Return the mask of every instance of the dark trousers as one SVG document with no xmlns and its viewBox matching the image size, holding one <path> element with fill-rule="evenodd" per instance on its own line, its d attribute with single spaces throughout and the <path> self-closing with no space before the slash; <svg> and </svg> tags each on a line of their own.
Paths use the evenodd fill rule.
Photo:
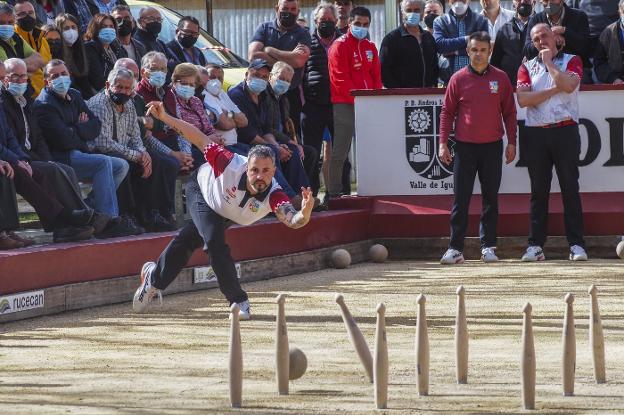
<svg viewBox="0 0 624 415">
<path fill-rule="evenodd" d="M 2 174 L 0 174 L 0 231 L 4 231 L 17 229 L 19 226 L 19 222 L 16 198 L 16 193 L 13 180 Z"/>
<path fill-rule="evenodd" d="M 43 229 L 49 232 L 59 225 L 59 216 L 65 207 L 57 200 L 54 193 L 52 181 L 49 176 L 45 174 L 44 170 L 32 164 L 32 176 L 23 168 L 14 166 L 14 182 L 16 190 L 25 200 L 33 206 L 42 223 Z"/>
<path fill-rule="evenodd" d="M 200 247 L 210 256 L 210 263 L 217 277 L 220 290 L 231 304 L 235 302 L 239 303 L 248 299 L 247 294 L 240 285 L 233 260 L 230 253 L 230 249 L 225 240 L 225 230 L 232 222 L 228 221 L 216 213 L 206 204 L 197 182 L 197 173 L 193 173 L 186 184 L 186 203 L 192 219 L 167 246 L 157 261 L 157 265 L 152 274 L 152 281 L 155 288 L 164 289 L 172 282 L 187 263 L 195 250 Z"/>
<path fill-rule="evenodd" d="M 292 151 L 292 155 L 290 159 L 284 162 L 279 162 L 279 149 L 277 145 L 267 145 L 273 149 L 276 159 L 280 166 L 280 169 L 288 183 L 290 187 L 296 195 L 300 193 L 300 187 L 309 187 L 309 181 L 302 161 L 299 155 L 299 151 L 297 146 L 293 144 L 287 144 L 288 148 Z"/>
<path fill-rule="evenodd" d="M 482 195 L 482 208 L 480 220 L 480 236 L 482 248 L 495 247 L 497 238 L 498 202 L 498 193 L 500 185 L 502 172 L 502 164 L 503 142 L 499 140 L 493 143 L 481 144 L 465 143 L 457 141 L 455 146 L 454 167 L 454 200 L 450 219 L 451 227 L 450 248 L 463 252 L 464 246 L 464 240 L 468 224 L 469 205 L 473 192 L 475 177 L 478 174 Z"/>
<path fill-rule="evenodd" d="M 302 108 L 301 89 L 302 88 L 298 87 L 287 91 L 286 96 L 289 102 L 290 112 L 290 117 L 294 125 L 295 132 L 300 139 L 301 137 L 301 116 Z"/>
<path fill-rule="evenodd" d="M 578 167 L 580 150 L 580 138 L 577 124 L 563 127 L 553 128 L 527 127 L 525 136 L 528 168 L 531 184 L 531 203 L 529 245 L 544 247 L 547 239 L 549 197 L 551 188 L 552 172 L 554 166 L 560 185 L 564 210 L 564 221 L 567 239 L 570 246 L 574 245 L 585 246 L 583 236 L 583 215 L 578 183 L 579 175 Z"/>
<path fill-rule="evenodd" d="M 88 206 L 84 203 L 76 175 L 73 168 L 67 165 L 61 163 L 50 161 L 34 161 L 30 164 L 35 169 L 42 171 L 44 175 L 48 178 L 53 187 L 54 195 L 61 205 L 71 210 L 79 210 L 88 209 Z"/>
</svg>

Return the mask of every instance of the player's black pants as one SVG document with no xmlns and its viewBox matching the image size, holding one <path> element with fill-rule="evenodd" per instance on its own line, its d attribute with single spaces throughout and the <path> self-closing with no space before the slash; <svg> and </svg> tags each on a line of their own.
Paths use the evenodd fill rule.
<svg viewBox="0 0 624 415">
<path fill-rule="evenodd" d="M 191 215 L 192 221 L 185 225 L 165 249 L 158 259 L 157 265 L 152 274 L 152 280 L 153 286 L 159 289 L 164 289 L 174 280 L 193 254 L 196 249 L 203 246 L 203 250 L 210 256 L 210 263 L 217 277 L 220 290 L 230 303 L 248 300 L 247 293 L 241 288 L 237 275 L 234 262 L 230 254 L 230 249 L 225 240 L 225 229 L 233 223 L 225 219 L 210 208 L 206 203 L 201 193 L 197 180 L 197 171 L 191 175 L 186 186 L 186 200 L 187 208 Z"/>
<path fill-rule="evenodd" d="M 544 247 L 547 237 L 547 225 L 553 165 L 557 174 L 561 190 L 564 213 L 564 222 L 567 240 L 570 246 L 574 245 L 585 246 L 583 236 L 583 218 L 581 201 L 579 193 L 579 171 L 578 167 L 580 150 L 580 138 L 578 124 L 553 128 L 527 127 L 525 136 L 528 167 L 531 185 L 531 201 L 529 245 Z"/>
<path fill-rule="evenodd" d="M 468 226 L 469 206 L 477 173 L 481 184 L 482 207 L 480 222 L 480 232 L 481 247 L 495 247 L 497 238 L 498 202 L 498 194 L 501 180 L 502 164 L 503 142 L 500 140 L 495 142 L 483 144 L 465 143 L 457 141 L 455 146 L 454 167 L 454 200 L 450 219 L 451 229 L 451 234 L 449 247 L 461 252 L 464 248 L 464 240 Z"/>
</svg>

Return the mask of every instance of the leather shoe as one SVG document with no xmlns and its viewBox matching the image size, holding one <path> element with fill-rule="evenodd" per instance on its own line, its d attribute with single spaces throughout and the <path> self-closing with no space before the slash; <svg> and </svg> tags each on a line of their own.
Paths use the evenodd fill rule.
<svg viewBox="0 0 624 415">
<path fill-rule="evenodd" d="M 18 235 L 15 232 L 11 231 L 12 232 L 7 232 L 7 236 L 12 239 L 22 244 L 22 247 L 26 247 L 35 244 L 34 240 L 30 238 L 25 238 Z"/>
<path fill-rule="evenodd" d="M 95 212 L 93 209 L 84 209 L 80 210 L 73 210 L 70 215 L 68 222 L 69 225 L 80 227 L 89 225 L 93 219 Z"/>
<path fill-rule="evenodd" d="M 81 227 L 77 227 L 59 228 L 53 231 L 53 239 L 54 243 L 60 243 L 73 242 L 85 240 L 90 239 L 93 235 L 94 231 L 93 227 L 89 226 L 85 226 Z"/>
<path fill-rule="evenodd" d="M 94 234 L 98 234 L 102 232 L 106 228 L 108 224 L 111 220 L 111 217 L 107 214 L 103 213 L 95 212 L 89 225 L 94 228 Z"/>
<path fill-rule="evenodd" d="M 15 249 L 23 247 L 22 243 L 8 236 L 6 233 L 2 232 L 1 234 L 0 232 L 0 250 L 6 250 Z"/>
</svg>

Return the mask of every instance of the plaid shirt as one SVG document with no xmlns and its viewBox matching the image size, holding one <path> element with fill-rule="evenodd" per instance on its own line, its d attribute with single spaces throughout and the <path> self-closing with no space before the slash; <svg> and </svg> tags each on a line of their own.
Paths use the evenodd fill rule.
<svg viewBox="0 0 624 415">
<path fill-rule="evenodd" d="M 102 128 L 100 133 L 90 145 L 92 150 L 96 150 L 102 153 L 120 157 L 130 161 L 139 162 L 142 153 L 146 151 L 142 141 L 135 108 L 132 99 L 125 104 L 122 112 L 120 113 L 113 109 L 113 104 L 105 91 L 101 91 L 87 101 L 87 105 L 92 112 L 96 115 L 102 124 Z M 112 126 L 116 124 L 116 137 L 114 137 L 115 130 Z"/>
<path fill-rule="evenodd" d="M 459 55 L 455 57 L 454 63 L 453 72 L 454 73 L 465 67 L 469 64 L 469 57 L 464 55 Z M 467 35 L 466 30 L 465 19 L 458 19 L 457 26 L 458 24 L 458 37 L 462 37 Z"/>
</svg>

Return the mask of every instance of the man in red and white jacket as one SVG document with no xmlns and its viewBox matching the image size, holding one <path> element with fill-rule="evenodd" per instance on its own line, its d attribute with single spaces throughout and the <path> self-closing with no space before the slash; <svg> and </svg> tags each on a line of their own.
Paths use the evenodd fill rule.
<svg viewBox="0 0 624 415">
<path fill-rule="evenodd" d="M 350 147 L 355 128 L 354 101 L 351 91 L 357 89 L 382 89 L 380 61 L 376 47 L 367 37 L 371 19 L 370 11 L 364 7 L 356 7 L 351 10 L 349 21 L 349 31 L 333 43 L 330 49 L 328 60 L 330 81 L 331 99 L 333 106 L 334 130 L 329 175 L 328 192 L 331 197 L 339 196 L 342 187 L 341 182 L 343 165 L 347 157 Z"/>
<path fill-rule="evenodd" d="M 136 312 L 145 311 L 151 300 L 170 284 L 186 264 L 195 250 L 201 247 L 210 257 L 211 266 L 216 275 L 220 289 L 230 303 L 239 305 L 241 319 L 250 319 L 250 308 L 247 293 L 241 288 L 229 247 L 225 240 L 225 229 L 232 224 L 250 225 L 273 211 L 277 218 L 288 227 L 296 229 L 304 226 L 308 223 L 314 203 L 310 188 L 301 188 L 303 198 L 301 211 L 295 211 L 288 197 L 274 179 L 276 168 L 275 154 L 270 147 L 262 145 L 253 147 L 246 157 L 235 154 L 216 144 L 194 127 L 182 120 L 172 117 L 165 112 L 161 103 L 151 103 L 150 114 L 164 122 L 199 148 L 203 148 L 206 161 L 189 179 L 186 189 L 187 206 L 192 219 L 178 234 L 165 249 L 157 261 L 144 264 L 141 273 L 142 282 L 134 296 L 133 307 Z"/>
</svg>

